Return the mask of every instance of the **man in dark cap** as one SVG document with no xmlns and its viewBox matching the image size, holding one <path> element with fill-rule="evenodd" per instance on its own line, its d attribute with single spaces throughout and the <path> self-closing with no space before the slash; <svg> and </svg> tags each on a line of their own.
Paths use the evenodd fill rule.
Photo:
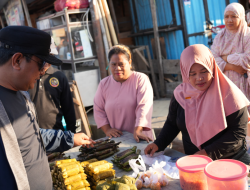
<svg viewBox="0 0 250 190">
<path fill-rule="evenodd" d="M 64 151 L 74 146 L 95 143 L 84 134 L 74 134 L 69 131 L 65 132 L 60 130 L 44 129 L 39 129 L 37 122 L 36 112 L 27 92 L 26 91 L 33 88 L 35 83 L 40 79 L 41 73 L 43 73 L 45 62 L 55 65 L 60 65 L 61 61 L 50 55 L 50 47 L 51 39 L 50 35 L 42 31 L 32 28 L 24 26 L 9 26 L 0 30 L 0 169 L 0 189 L 17 190 L 52 190 L 52 181 L 49 169 L 46 153 L 44 148 L 49 151 Z"/>
</svg>

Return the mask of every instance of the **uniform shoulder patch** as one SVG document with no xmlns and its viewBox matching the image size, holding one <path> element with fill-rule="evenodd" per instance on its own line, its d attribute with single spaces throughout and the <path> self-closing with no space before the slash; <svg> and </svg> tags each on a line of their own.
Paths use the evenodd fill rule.
<svg viewBox="0 0 250 190">
<path fill-rule="evenodd" d="M 50 85 L 53 87 L 58 87 L 59 85 L 59 80 L 57 78 L 53 77 L 49 80 Z"/>
</svg>

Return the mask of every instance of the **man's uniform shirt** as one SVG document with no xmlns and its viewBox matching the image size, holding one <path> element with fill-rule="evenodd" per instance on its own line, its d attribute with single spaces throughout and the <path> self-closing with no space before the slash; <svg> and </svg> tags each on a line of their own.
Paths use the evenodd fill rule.
<svg viewBox="0 0 250 190">
<path fill-rule="evenodd" d="M 56 69 L 51 66 L 36 84 L 34 88 L 29 91 L 31 99 L 34 103 L 36 108 L 39 122 L 39 127 L 45 129 L 59 129 L 64 130 L 62 123 L 62 116 L 64 116 L 67 125 L 67 129 L 74 133 L 76 129 L 76 118 L 75 114 L 73 101 L 69 86 L 68 81 L 65 75 L 60 71 Z"/>
</svg>

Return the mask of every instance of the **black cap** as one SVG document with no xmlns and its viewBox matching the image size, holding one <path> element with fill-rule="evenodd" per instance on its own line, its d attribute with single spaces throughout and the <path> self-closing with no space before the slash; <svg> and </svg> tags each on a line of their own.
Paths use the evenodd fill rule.
<svg viewBox="0 0 250 190">
<path fill-rule="evenodd" d="M 63 62 L 52 55 L 50 55 L 51 36 L 47 33 L 43 31 L 31 27 L 23 26 L 8 26 L 0 30 L 0 47 L 12 52 L 19 52 L 25 54 L 31 54 L 49 63 L 50 64 L 59 66 Z"/>
</svg>

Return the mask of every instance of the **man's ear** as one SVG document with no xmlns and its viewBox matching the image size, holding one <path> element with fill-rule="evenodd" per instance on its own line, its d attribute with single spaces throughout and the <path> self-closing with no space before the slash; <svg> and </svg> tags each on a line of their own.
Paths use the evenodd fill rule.
<svg viewBox="0 0 250 190">
<path fill-rule="evenodd" d="M 12 56 L 11 61 L 11 62 L 13 69 L 18 70 L 22 69 L 21 68 L 20 63 L 21 65 L 22 58 L 24 58 L 23 54 L 21 53 L 16 53 Z"/>
</svg>

